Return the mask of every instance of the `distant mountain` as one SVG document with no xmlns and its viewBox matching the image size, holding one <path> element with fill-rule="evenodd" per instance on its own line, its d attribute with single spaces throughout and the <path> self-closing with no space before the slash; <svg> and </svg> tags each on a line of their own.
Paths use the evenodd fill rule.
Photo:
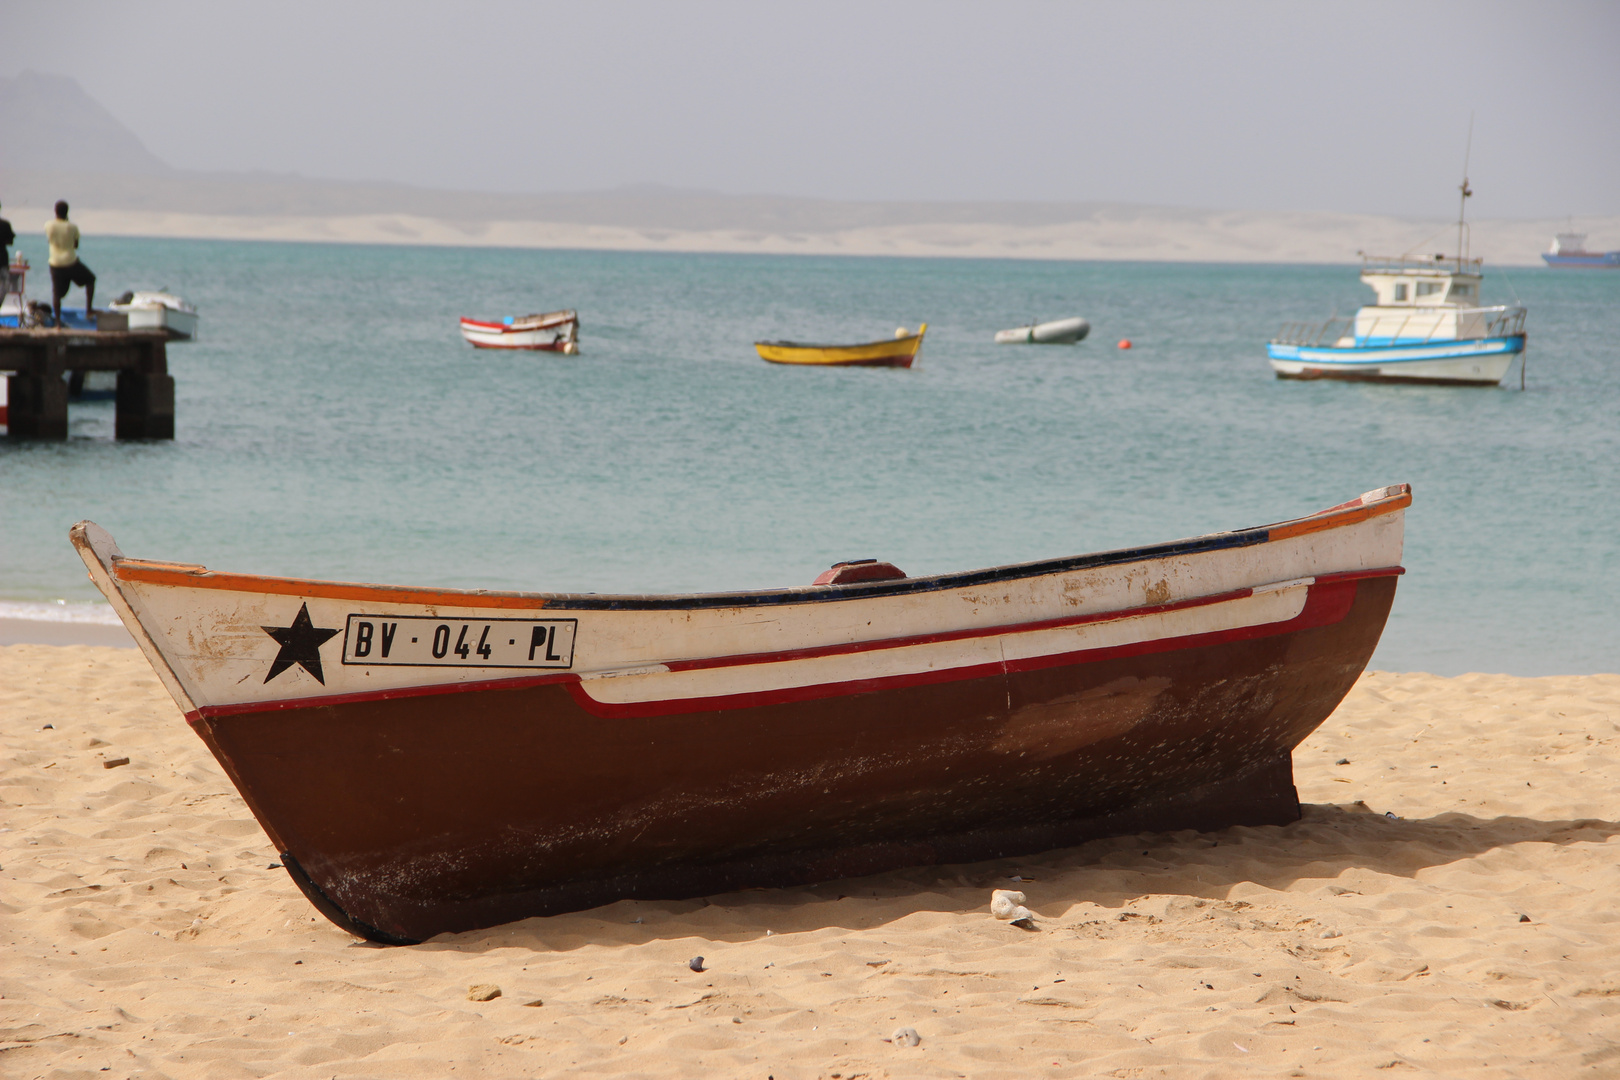
<svg viewBox="0 0 1620 1080">
<path fill-rule="evenodd" d="M 171 172 L 168 166 L 144 147 L 140 140 L 70 77 L 26 71 L 14 77 L 0 77 L 0 169 L 68 173 L 102 173 L 156 175 Z"/>
<path fill-rule="evenodd" d="M 78 209 L 262 217 L 340 217 L 357 215 L 404 214 L 450 222 L 535 221 L 618 228 L 826 233 L 852 229 L 938 223 L 986 223 L 1028 227 L 1090 219 L 1100 214 L 1132 214 L 1134 208 L 1091 203 L 910 203 L 845 201 L 768 195 L 736 195 L 643 183 L 610 191 L 536 194 L 445 191 L 394 183 L 319 180 L 293 174 L 205 172 L 170 168 L 70 77 L 27 71 L 13 78 L 0 77 L 0 199 L 12 206 L 46 207 L 65 197 Z"/>
<path fill-rule="evenodd" d="M 1094 203 L 917 203 L 844 201 L 773 195 L 739 195 L 647 185 L 605 191 L 534 194 L 451 191 L 391 183 L 320 180 L 290 174 L 210 172 L 175 170 L 136 176 L 68 169 L 26 169 L 0 158 L 0 196 L 10 205 L 49 206 L 58 196 L 89 209 L 258 217 L 344 217 L 358 215 L 403 214 L 451 222 L 537 221 L 622 228 L 826 233 L 850 229 L 942 223 L 985 223 L 1027 227 L 1091 219 L 1101 215 L 1135 216 L 1142 207 Z M 1199 211 L 1156 211 L 1196 219 Z"/>
<path fill-rule="evenodd" d="M 29 71 L 13 78 L 0 77 L 0 197 L 8 207 L 48 208 L 57 198 L 68 198 L 81 221 L 91 211 L 226 218 L 327 219 L 397 215 L 440 222 L 461 233 L 480 233 L 488 222 L 545 223 L 579 227 L 707 233 L 737 232 L 742 243 L 767 236 L 840 234 L 855 230 L 977 225 L 1033 229 L 1080 222 L 1128 224 L 1146 216 L 1161 224 L 1202 222 L 1212 211 L 1082 202 L 899 202 L 851 201 L 759 194 L 739 195 L 646 183 L 596 192 L 504 193 L 441 190 L 396 183 L 313 179 L 289 173 L 196 171 L 169 168 L 71 78 Z"/>
<path fill-rule="evenodd" d="M 27 72 L 0 80 L 0 197 L 20 232 L 42 226 L 55 200 L 68 199 L 81 226 L 101 235 L 639 250 L 1035 258 L 1303 262 L 1348 262 L 1357 251 L 1402 251 L 1441 222 L 1338 213 L 1268 213 L 1085 202 L 862 202 L 755 194 L 739 195 L 645 184 L 608 191 L 534 194 L 436 190 L 397 183 L 336 181 L 265 172 L 204 172 L 169 168 L 71 78 Z M 1537 254 L 1558 221 L 1474 222 L 1474 249 L 1495 262 L 1538 264 Z M 1620 217 L 1590 223 L 1600 233 L 1620 233 Z"/>
</svg>

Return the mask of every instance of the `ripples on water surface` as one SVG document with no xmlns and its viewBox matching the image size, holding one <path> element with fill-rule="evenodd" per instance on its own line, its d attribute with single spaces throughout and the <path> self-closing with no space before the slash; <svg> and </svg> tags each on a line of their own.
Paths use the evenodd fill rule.
<svg viewBox="0 0 1620 1080">
<path fill-rule="evenodd" d="M 65 532 L 84 517 L 111 529 L 126 552 L 241 571 L 455 587 L 614 592 L 800 585 L 837 559 L 878 556 L 920 575 L 1152 542 L 1294 517 L 1393 481 L 1413 482 L 1404 578 L 1375 666 L 1452 674 L 1475 669 L 1526 674 L 1620 670 L 1620 273 L 1486 270 L 1486 302 L 1522 298 L 1530 307 L 1529 389 L 1459 389 L 1278 382 L 1270 374 L 1263 343 L 1282 321 L 1353 311 L 1369 295 L 1351 268 L 643 254 L 87 239 L 104 294 L 165 284 L 200 305 L 203 340 L 169 349 L 178 389 L 174 443 L 115 443 L 111 402 L 73 405 L 68 443 L 0 446 L 0 600 L 95 599 Z M 865 340 L 927 320 L 929 332 L 917 369 L 788 369 L 759 361 L 754 339 Z M 571 306 L 581 310 L 582 356 L 473 352 L 457 335 L 457 315 L 514 315 Z M 1078 347 L 995 347 L 995 329 L 1073 313 L 1090 318 L 1093 336 Z"/>
</svg>

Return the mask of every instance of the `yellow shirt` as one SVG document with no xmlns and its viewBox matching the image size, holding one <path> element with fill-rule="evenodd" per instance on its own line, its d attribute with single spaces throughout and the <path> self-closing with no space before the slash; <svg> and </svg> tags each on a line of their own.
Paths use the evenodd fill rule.
<svg viewBox="0 0 1620 1080">
<path fill-rule="evenodd" d="M 54 267 L 63 267 L 70 266 L 78 262 L 77 248 L 80 240 L 80 234 L 77 226 L 66 220 L 54 219 L 46 226 L 46 234 L 49 245 L 49 266 Z"/>
</svg>

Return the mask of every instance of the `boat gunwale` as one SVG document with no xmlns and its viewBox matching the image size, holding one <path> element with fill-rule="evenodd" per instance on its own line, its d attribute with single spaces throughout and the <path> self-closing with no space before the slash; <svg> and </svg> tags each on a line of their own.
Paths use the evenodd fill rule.
<svg viewBox="0 0 1620 1080">
<path fill-rule="evenodd" d="M 849 350 L 864 349 L 885 346 L 902 346 L 907 343 L 922 340 L 923 334 L 909 334 L 905 336 L 851 344 L 821 344 L 781 340 L 773 341 L 758 341 L 754 343 L 755 347 L 767 347 L 809 350 Z"/>
<path fill-rule="evenodd" d="M 109 569 L 119 580 L 173 587 L 203 588 L 239 592 L 450 607 L 532 610 L 668 610 L 757 607 L 841 601 L 933 592 L 1034 578 L 1048 575 L 1251 546 L 1350 525 L 1404 509 L 1411 504 L 1411 485 L 1401 484 L 1374 491 L 1394 492 L 1367 503 L 1357 499 L 1310 515 L 1273 524 L 1155 544 L 957 572 L 841 585 L 801 586 L 763 590 L 665 594 L 534 593 L 518 591 L 462 590 L 329 581 L 212 571 L 203 566 L 115 556 Z"/>
</svg>

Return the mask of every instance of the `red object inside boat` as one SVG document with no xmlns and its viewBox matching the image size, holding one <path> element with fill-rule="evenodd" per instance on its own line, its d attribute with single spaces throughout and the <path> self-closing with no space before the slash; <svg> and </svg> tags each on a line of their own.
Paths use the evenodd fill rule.
<svg viewBox="0 0 1620 1080">
<path fill-rule="evenodd" d="M 864 559 L 836 563 L 829 569 L 823 572 L 813 581 L 812 585 L 832 585 L 881 580 L 901 579 L 908 575 L 892 564 L 871 559 Z"/>
</svg>

